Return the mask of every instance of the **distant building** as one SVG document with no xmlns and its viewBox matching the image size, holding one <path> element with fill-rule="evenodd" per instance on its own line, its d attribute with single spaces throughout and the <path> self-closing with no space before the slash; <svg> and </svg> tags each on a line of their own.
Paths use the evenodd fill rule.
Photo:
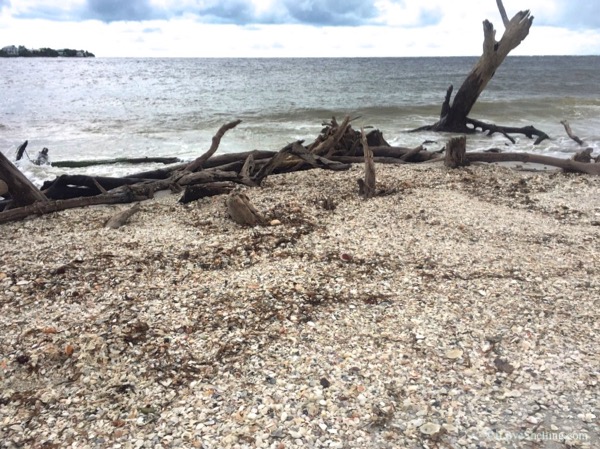
<svg viewBox="0 0 600 449">
<path fill-rule="evenodd" d="M 2 50 L 6 55 L 11 56 L 18 56 L 19 54 L 19 50 L 16 46 L 12 45 L 11 46 L 7 46 L 2 48 Z"/>
</svg>

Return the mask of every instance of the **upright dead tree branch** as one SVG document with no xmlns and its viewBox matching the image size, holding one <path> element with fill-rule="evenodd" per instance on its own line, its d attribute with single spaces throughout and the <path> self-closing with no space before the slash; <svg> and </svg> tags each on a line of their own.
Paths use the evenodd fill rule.
<svg viewBox="0 0 600 449">
<path fill-rule="evenodd" d="M 202 168 L 203 164 L 216 152 L 219 146 L 221 140 L 225 133 L 229 130 L 234 128 L 241 123 L 241 120 L 237 120 L 224 125 L 223 125 L 213 137 L 212 140 L 212 144 L 208 151 L 189 164 L 185 167 L 185 171 L 189 171 L 192 172 Z"/>
<path fill-rule="evenodd" d="M 563 125 L 568 136 L 573 140 L 580 145 L 584 145 L 585 144 L 578 136 L 574 135 L 570 126 L 570 125 L 567 120 L 562 120 L 560 123 Z"/>
<path fill-rule="evenodd" d="M 375 196 L 376 192 L 375 188 L 376 186 L 376 182 L 375 167 L 373 159 L 373 153 L 368 144 L 364 129 L 361 129 L 361 137 L 363 149 L 365 165 L 365 173 L 364 180 L 360 179 L 358 180 L 359 188 L 359 194 L 367 199 Z"/>
<path fill-rule="evenodd" d="M 464 133 L 473 133 L 477 129 L 468 126 L 470 120 L 468 116 L 479 97 L 509 53 L 515 48 L 527 37 L 533 21 L 533 17 L 528 10 L 518 12 L 513 18 L 509 20 L 501 0 L 497 0 L 497 5 L 504 24 L 505 30 L 500 40 L 496 42 L 496 31 L 490 21 L 484 20 L 483 25 L 484 40 L 483 45 L 483 54 L 464 81 L 451 103 L 453 85 L 448 88 L 441 110 L 440 119 L 435 124 L 414 130 L 418 131 L 425 130 Z M 508 131 L 504 130 L 499 126 L 493 125 L 497 132 L 503 132 L 506 136 Z"/>
<path fill-rule="evenodd" d="M 504 24 L 505 28 L 508 28 L 509 24 L 509 19 L 503 4 L 501 0 L 497 0 L 497 5 Z"/>
<path fill-rule="evenodd" d="M 466 155 L 466 136 L 459 136 L 451 139 L 446 146 L 445 162 L 445 166 L 451 168 L 455 168 L 464 166 L 469 165 L 469 161 Z"/>
</svg>

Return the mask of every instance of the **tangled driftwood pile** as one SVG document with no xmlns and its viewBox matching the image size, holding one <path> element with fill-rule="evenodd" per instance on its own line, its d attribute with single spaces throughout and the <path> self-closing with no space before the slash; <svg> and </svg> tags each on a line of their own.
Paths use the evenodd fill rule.
<svg viewBox="0 0 600 449">
<path fill-rule="evenodd" d="M 169 189 L 174 192 L 183 192 L 180 201 L 185 203 L 209 196 L 232 193 L 238 197 L 227 202 L 230 214 L 239 223 L 253 225 L 262 222 L 249 202 L 233 189 L 238 185 L 258 187 L 268 175 L 317 168 L 337 171 L 349 169 L 352 163 L 365 163 L 365 178 L 358 180 L 358 193 L 367 198 L 376 195 L 375 163 L 398 164 L 427 162 L 442 159 L 440 152 L 430 152 L 422 146 L 414 148 L 395 147 L 388 144 L 379 130 L 373 130 L 367 134 L 353 129 L 348 115 L 340 124 L 333 118 L 313 142 L 305 146 L 302 141 L 294 142 L 277 151 L 259 151 L 214 155 L 224 134 L 238 125 L 240 120 L 223 125 L 213 138 L 210 149 L 191 163 L 175 165 L 168 168 L 134 174 L 122 178 L 63 175 L 37 189 L 8 159 L 0 154 L 0 188 L 11 192 L 0 215 L 0 223 L 19 220 L 31 215 L 39 215 L 67 209 L 92 205 L 136 202 L 151 198 L 156 191 Z M 590 151 L 581 152 L 574 161 L 524 153 L 466 152 L 466 138 L 452 138 L 447 146 L 445 162 L 448 167 L 457 167 L 478 161 L 489 162 L 516 161 L 537 163 L 559 167 L 570 171 L 600 175 L 600 164 L 591 163 Z M 110 227 L 116 227 L 118 222 L 111 222 Z M 129 217 L 121 217 L 121 223 Z"/>
</svg>

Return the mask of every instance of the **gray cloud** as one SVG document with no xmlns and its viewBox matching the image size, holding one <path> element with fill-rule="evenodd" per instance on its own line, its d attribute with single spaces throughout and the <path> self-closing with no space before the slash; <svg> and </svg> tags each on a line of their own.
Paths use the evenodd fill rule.
<svg viewBox="0 0 600 449">
<path fill-rule="evenodd" d="M 165 18 L 160 11 L 151 5 L 149 0 L 87 0 L 86 5 L 82 13 L 84 19 L 97 19 L 105 22 L 122 21 L 137 21 L 161 18 Z"/>
<path fill-rule="evenodd" d="M 184 12 L 190 12 L 198 14 L 203 20 L 212 23 L 234 23 L 241 24 L 256 23 L 257 20 L 251 3 L 243 0 L 229 0 L 227 1 L 221 1 L 207 2 L 208 4 L 196 10 L 189 10 Z"/>
<path fill-rule="evenodd" d="M 337 0 L 283 0 L 282 2 L 291 18 L 296 22 L 318 25 L 358 25 L 366 22 L 375 16 L 376 10 L 372 1 L 356 0 L 348 0 L 342 3 Z"/>
<path fill-rule="evenodd" d="M 174 0 L 166 7 L 160 7 L 152 4 L 151 0 L 86 0 L 85 5 L 75 10 L 67 11 L 58 7 L 46 8 L 33 8 L 20 16 L 30 18 L 39 17 L 47 19 L 64 20 L 68 18 L 72 20 L 97 19 L 105 22 L 126 21 L 139 21 L 155 19 L 167 19 L 184 15 L 196 16 L 199 21 L 207 23 L 225 23 L 245 25 L 258 24 L 275 24 L 298 23 L 338 26 L 343 25 L 358 25 L 369 22 L 375 15 L 377 11 L 373 4 L 375 0 L 348 0 L 342 3 L 337 0 L 275 0 L 268 11 L 257 12 L 249 0 L 205 0 L 193 2 L 182 2 Z M 0 5 L 8 4 L 9 0 L 0 0 Z"/>
<path fill-rule="evenodd" d="M 106 22 L 125 21 L 139 21 L 155 19 L 168 19 L 185 15 L 194 16 L 202 23 L 224 23 L 244 25 L 301 23 L 322 26 L 352 26 L 375 23 L 378 10 L 374 5 L 376 0 L 348 0 L 344 2 L 337 0 L 274 0 L 267 11 L 256 12 L 250 0 L 170 0 L 166 6 L 157 6 L 150 0 L 86 0 L 84 5 L 69 10 L 59 6 L 48 6 L 44 3 L 37 7 L 32 3 L 29 10 L 20 12 L 18 18 L 42 18 L 50 20 L 79 20 L 94 19 Z M 600 28 L 600 2 L 589 0 L 557 0 L 559 13 L 549 17 L 544 11 L 532 11 L 536 18 L 535 25 L 548 25 L 572 28 Z M 424 9 L 416 26 L 434 25 L 440 22 L 443 10 Z M 0 8 L 9 6 L 12 0 L 0 0 Z M 392 0 L 397 3 L 406 3 L 408 0 Z"/>
<path fill-rule="evenodd" d="M 572 0 L 561 7 L 561 18 L 555 25 L 561 25 L 571 27 L 600 28 L 600 3 L 596 0 Z"/>
</svg>

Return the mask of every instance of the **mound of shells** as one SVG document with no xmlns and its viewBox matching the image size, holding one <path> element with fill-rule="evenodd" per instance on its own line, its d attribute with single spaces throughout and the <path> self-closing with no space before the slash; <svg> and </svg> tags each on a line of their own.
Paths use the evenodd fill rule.
<svg viewBox="0 0 600 449">
<path fill-rule="evenodd" d="M 127 206 L 106 206 L 68 211 L 1 226 L 0 293 L 0 448 L 54 448 L 411 448 L 600 447 L 599 333 L 600 287 L 600 179 L 587 176 L 539 172 L 521 172 L 503 167 L 475 166 L 457 170 L 425 166 L 377 166 L 377 179 L 387 194 L 368 200 L 359 198 L 356 179 L 363 174 L 360 165 L 342 174 L 315 170 L 268 177 L 263 188 L 244 190 L 256 208 L 267 217 L 268 226 L 240 227 L 227 217 L 223 196 L 181 205 L 170 194 L 145 202 L 125 227 L 114 230 L 102 227 L 107 218 Z"/>
</svg>

